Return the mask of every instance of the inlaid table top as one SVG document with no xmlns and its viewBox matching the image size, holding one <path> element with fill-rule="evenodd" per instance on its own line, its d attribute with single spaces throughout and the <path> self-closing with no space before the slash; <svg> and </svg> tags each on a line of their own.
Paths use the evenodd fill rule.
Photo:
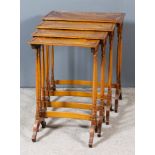
<svg viewBox="0 0 155 155">
<path fill-rule="evenodd" d="M 101 31 L 109 31 L 107 32 L 111 31 L 110 32 L 114 30 L 115 24 L 111 23 L 98 23 L 86 22 L 88 23 L 83 22 L 79 22 L 63 21 L 45 21 L 43 22 L 37 26 L 37 28 L 42 29 L 63 29 L 78 30 L 86 30 Z"/>
<path fill-rule="evenodd" d="M 87 31 L 82 31 L 66 30 L 60 30 L 50 29 L 52 30 L 46 29 L 40 29 L 38 30 L 32 34 L 34 38 L 35 37 L 53 37 L 58 38 L 56 37 L 61 38 L 59 37 L 64 38 L 71 38 L 86 39 L 97 39 L 102 40 L 106 39 L 106 38 L 108 34 L 107 32 Z"/>
<path fill-rule="evenodd" d="M 57 20 L 74 21 L 85 21 L 89 22 L 87 21 L 96 22 L 105 22 L 118 23 L 122 23 L 124 19 L 125 13 L 112 13 L 96 12 L 75 12 L 59 11 L 52 11 L 44 17 L 43 20 Z"/>
<path fill-rule="evenodd" d="M 42 45 L 57 46 L 76 46 L 80 47 L 95 48 L 98 46 L 99 42 L 99 40 L 93 40 L 81 39 L 77 39 L 61 38 L 49 38 L 45 37 L 47 38 L 41 37 L 35 37 L 31 39 L 28 43 L 32 45 L 40 45 L 44 44 Z"/>
</svg>

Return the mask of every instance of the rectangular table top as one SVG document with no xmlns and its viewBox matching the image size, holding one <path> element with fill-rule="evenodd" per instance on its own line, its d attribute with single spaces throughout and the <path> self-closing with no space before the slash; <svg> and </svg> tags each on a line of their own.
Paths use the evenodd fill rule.
<svg viewBox="0 0 155 155">
<path fill-rule="evenodd" d="M 43 22 L 37 26 L 37 28 L 42 29 L 61 29 L 76 30 L 86 30 L 101 31 L 112 32 L 114 30 L 115 24 L 111 23 L 95 23 L 87 22 L 89 23 L 79 22 L 63 21 L 45 21 Z"/>
<path fill-rule="evenodd" d="M 60 30 L 50 29 L 52 30 L 46 29 L 40 29 L 38 30 L 32 34 L 34 38 L 35 37 L 53 37 L 57 38 L 55 37 L 62 38 L 71 38 L 86 39 L 95 39 L 102 40 L 106 39 L 106 38 L 108 34 L 107 32 L 87 31 L 82 31 L 66 30 Z"/>
<path fill-rule="evenodd" d="M 75 46 L 80 47 L 95 48 L 98 46 L 99 42 L 99 40 L 93 40 L 81 39 L 77 39 L 61 38 L 49 38 L 45 37 L 47 38 L 41 37 L 35 37 L 31 39 L 28 43 L 32 45 L 42 45 L 57 46 Z"/>
<path fill-rule="evenodd" d="M 59 11 L 52 11 L 44 17 L 43 20 L 59 20 L 72 21 L 76 21 L 93 22 L 105 22 L 118 23 L 122 23 L 124 19 L 125 13 L 109 13 L 105 12 L 107 13 L 101 12 L 75 12 Z"/>
</svg>

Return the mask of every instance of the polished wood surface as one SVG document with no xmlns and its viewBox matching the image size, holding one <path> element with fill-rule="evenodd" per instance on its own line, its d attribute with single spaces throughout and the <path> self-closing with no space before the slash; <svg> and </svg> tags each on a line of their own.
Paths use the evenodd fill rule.
<svg viewBox="0 0 155 155">
<path fill-rule="evenodd" d="M 87 21 L 96 22 L 107 22 L 118 23 L 122 23 L 125 15 L 125 13 L 113 13 L 107 12 L 109 13 L 99 12 L 75 12 L 59 11 L 52 11 L 44 17 L 43 20 L 58 20 L 75 21 L 85 21 L 89 22 Z"/>
<path fill-rule="evenodd" d="M 95 47 L 99 44 L 99 40 L 94 40 L 80 39 L 76 39 L 60 38 L 49 38 L 39 37 L 36 37 L 32 38 L 29 42 L 29 44 L 36 45 L 42 45 L 40 44 L 55 46 L 77 46 L 82 47 L 93 48 L 97 48 Z"/>
<path fill-rule="evenodd" d="M 108 33 L 109 32 L 105 32 L 91 31 L 85 31 L 77 30 L 79 31 L 73 30 L 64 30 L 50 29 L 52 30 L 46 29 L 40 29 L 38 30 L 32 34 L 34 38 L 35 37 L 54 37 L 69 38 L 85 39 L 96 39 L 103 40 L 107 37 Z"/>
<path fill-rule="evenodd" d="M 85 22 L 87 23 L 83 22 L 78 22 L 62 21 L 45 21 L 43 22 L 36 27 L 39 29 L 59 29 L 74 30 L 82 30 L 95 31 L 110 32 L 114 30 L 115 24 L 111 23 L 97 23 Z"/>
</svg>

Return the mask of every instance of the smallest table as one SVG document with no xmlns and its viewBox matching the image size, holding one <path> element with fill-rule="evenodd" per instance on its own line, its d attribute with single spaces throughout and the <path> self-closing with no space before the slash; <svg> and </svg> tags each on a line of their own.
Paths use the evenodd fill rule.
<svg viewBox="0 0 155 155">
<path fill-rule="evenodd" d="M 102 38 L 102 42 L 98 39 L 94 40 L 95 39 L 75 39 L 74 36 L 75 34 L 69 33 L 68 35 L 74 38 L 54 38 L 61 32 L 55 31 L 41 30 L 33 34 L 36 35 L 29 43 L 31 44 L 32 48 L 36 49 L 36 113 L 35 122 L 33 128 L 33 132 L 32 141 L 35 142 L 36 140 L 37 133 L 39 129 L 40 123 L 43 127 L 47 126 L 44 119 L 50 117 L 69 118 L 85 120 L 89 120 L 91 122 L 90 129 L 89 147 L 92 147 L 95 129 L 98 130 L 99 137 L 101 133 L 101 126 L 104 115 L 104 102 L 105 98 L 104 93 L 104 78 L 105 56 L 105 46 L 106 40 L 108 33 L 93 33 L 95 32 L 87 33 L 78 33 L 85 38 L 91 38 L 92 35 L 98 36 L 98 38 Z M 86 92 L 60 91 L 52 89 L 51 84 L 54 85 L 52 77 L 50 84 L 48 79 L 50 74 L 53 78 L 54 70 L 49 70 L 49 46 L 72 46 L 79 47 L 90 48 L 93 55 L 93 65 L 92 92 Z M 52 96 L 66 96 L 64 95 L 71 96 L 91 97 L 92 101 L 90 104 L 74 102 L 50 102 L 49 97 Z M 52 107 L 50 106 L 59 108 L 64 107 L 71 108 L 75 108 L 91 110 L 91 114 L 84 114 L 71 112 L 67 112 L 49 111 L 48 107 Z M 100 95 L 97 91 L 98 83 L 98 73 L 97 69 L 98 59 L 97 61 L 98 48 L 100 41 L 102 45 L 102 56 L 101 73 L 102 71 L 101 77 L 101 81 L 100 85 L 101 89 Z M 101 101 L 100 105 L 97 105 L 97 99 L 99 95 L 100 97 Z M 99 110 L 99 120 L 97 123 L 97 110 Z M 38 33 L 38 36 L 41 32 L 45 37 L 41 37 L 37 36 Z M 51 64 L 54 65 L 54 58 L 52 58 Z M 52 47 L 52 53 L 54 52 Z M 46 52 L 46 58 L 44 57 Z M 73 82 L 74 84 L 74 79 Z"/>
</svg>

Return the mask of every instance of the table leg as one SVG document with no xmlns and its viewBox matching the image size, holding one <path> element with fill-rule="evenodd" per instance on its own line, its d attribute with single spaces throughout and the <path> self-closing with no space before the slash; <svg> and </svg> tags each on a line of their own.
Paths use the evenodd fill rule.
<svg viewBox="0 0 155 155">
<path fill-rule="evenodd" d="M 50 102 L 50 95 L 49 97 L 50 86 L 49 73 L 49 46 L 45 46 L 46 52 L 46 57 L 45 61 L 46 63 L 45 67 L 46 81 L 46 92 L 47 92 L 49 93 L 45 93 L 47 94 L 46 99 L 47 102 Z"/>
<path fill-rule="evenodd" d="M 41 101 L 41 91 L 40 86 L 41 82 L 40 79 L 41 81 L 40 72 L 40 46 L 38 47 L 37 45 L 36 50 L 36 111 L 35 122 L 33 126 L 33 130 L 32 141 L 35 142 L 36 140 L 37 132 L 38 132 L 41 119 L 40 115 Z"/>
<path fill-rule="evenodd" d="M 120 94 L 119 99 L 122 99 L 121 82 L 121 77 L 122 63 L 122 36 L 123 24 L 121 23 L 122 24 L 118 24 L 117 32 L 118 36 L 118 47 L 117 52 L 118 50 L 117 63 L 117 82 L 119 85 Z"/>
<path fill-rule="evenodd" d="M 101 81 L 101 87 L 100 92 L 101 96 L 100 103 L 101 101 L 100 106 L 99 113 L 98 128 L 98 137 L 102 136 L 101 135 L 102 121 L 104 120 L 105 116 L 104 101 L 104 97 L 105 93 L 104 95 L 105 83 L 105 62 L 106 58 L 105 56 L 106 44 L 106 40 L 103 40 L 101 46 L 101 70 L 100 75 L 101 73 L 101 78 L 100 83 Z"/>
<path fill-rule="evenodd" d="M 97 86 L 98 80 L 97 76 L 98 78 L 97 73 L 98 75 L 97 68 L 97 62 L 98 64 L 97 57 L 98 49 L 92 49 L 93 57 L 93 84 L 92 88 L 93 86 L 92 91 L 92 105 L 93 103 L 92 110 L 92 117 L 90 131 L 89 146 L 90 147 L 92 147 L 93 143 L 93 141 L 95 129 L 97 125 L 97 117 L 96 119 L 97 115 L 96 117 L 97 113 L 97 109 L 96 105 L 97 97 Z"/>
<path fill-rule="evenodd" d="M 108 96 L 106 108 L 106 124 L 109 125 L 110 110 L 112 99 L 112 78 L 113 64 L 113 44 L 114 36 L 114 32 L 111 32 L 109 35 L 109 44 L 110 42 L 109 49 L 109 59 L 108 74 Z"/>
<path fill-rule="evenodd" d="M 51 80 L 52 88 L 51 88 L 54 92 L 56 89 L 54 77 L 54 46 L 52 46 L 51 55 Z"/>
<path fill-rule="evenodd" d="M 117 97 L 118 95 L 119 99 L 123 99 L 122 98 L 121 82 L 121 77 L 122 61 L 122 30 L 123 26 L 122 24 L 118 24 L 117 27 L 118 44 L 117 47 L 117 63 L 116 74 L 118 87 L 117 85 L 116 90 L 116 95 Z M 118 112 L 118 99 L 116 99 L 115 102 L 115 112 Z"/>
<path fill-rule="evenodd" d="M 47 105 L 45 98 L 45 59 L 44 55 L 45 53 L 44 49 L 44 45 L 42 45 L 41 60 L 41 95 L 42 109 L 42 123 L 41 121 L 42 128 L 45 128 L 46 127 L 46 123 L 44 119 L 45 118 L 45 114 L 47 107 L 46 103 Z"/>
</svg>

